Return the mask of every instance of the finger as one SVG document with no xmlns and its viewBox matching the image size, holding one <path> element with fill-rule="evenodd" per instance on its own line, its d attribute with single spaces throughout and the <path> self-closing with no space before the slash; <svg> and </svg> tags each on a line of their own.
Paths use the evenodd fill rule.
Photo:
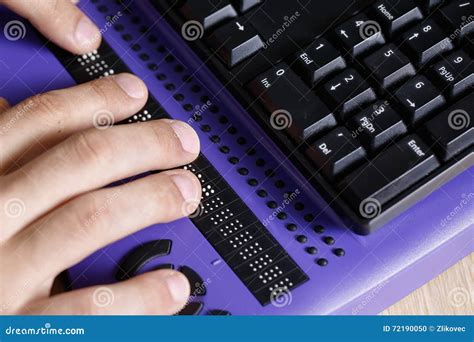
<svg viewBox="0 0 474 342">
<path fill-rule="evenodd" d="M 129 74 L 120 74 L 66 89 L 53 91 L 30 98 L 15 106 L 0 116 L 0 143 L 2 150 L 0 157 L 1 172 L 5 173 L 24 164 L 74 133 L 95 126 L 101 128 L 100 124 L 111 124 L 119 121 L 137 112 L 144 106 L 147 96 L 147 89 L 144 83 L 138 78 Z"/>
<path fill-rule="evenodd" d="M 0 98 L 0 112 L 2 112 L 10 108 L 10 106 L 8 102 L 5 98 L 1 97 Z"/>
<path fill-rule="evenodd" d="M 150 176 L 121 186 L 103 189 L 80 196 L 47 215 L 7 241 L 8 251 L 16 261 L 4 266 L 13 273 L 16 264 L 33 264 L 40 259 L 42 274 L 27 272 L 27 277 L 42 282 L 47 279 L 53 279 L 58 273 L 83 259 L 104 246 L 152 224 L 168 222 L 192 213 L 196 208 L 201 197 L 201 188 L 199 180 L 189 171 L 181 170 L 173 170 Z M 22 275 L 17 271 L 15 277 L 21 281 Z"/>
<path fill-rule="evenodd" d="M 3 191 L 0 195 L 0 208 L 8 208 L 8 201 L 12 199 L 21 200 L 23 209 L 20 215 L 8 215 L 8 210 L 0 211 L 0 218 L 4 227 L 0 233 L 9 236 L 62 203 L 82 193 L 102 187 L 115 181 L 136 175 L 150 170 L 169 169 L 191 162 L 197 157 L 199 150 L 199 140 L 194 130 L 188 125 L 182 122 L 170 120 L 162 120 L 114 127 L 103 131 L 92 129 L 73 136 L 55 147 L 18 170 L 0 179 L 0 187 Z"/>
<path fill-rule="evenodd" d="M 123 282 L 111 285 L 90 287 L 54 296 L 48 299 L 40 301 L 24 309 L 22 314 L 57 315 L 170 315 L 176 313 L 185 305 L 190 293 L 190 286 L 185 276 L 178 272 L 171 270 L 162 270 L 143 274 Z"/>
<path fill-rule="evenodd" d="M 86 15 L 79 10 L 70 0 L 43 0 L 39 1 L 23 0 L 1 0 L 0 3 L 8 7 L 13 11 L 29 20 L 40 32 L 54 43 L 71 52 L 77 54 L 87 53 L 99 47 L 101 39 L 101 35 L 99 30 Z"/>
</svg>

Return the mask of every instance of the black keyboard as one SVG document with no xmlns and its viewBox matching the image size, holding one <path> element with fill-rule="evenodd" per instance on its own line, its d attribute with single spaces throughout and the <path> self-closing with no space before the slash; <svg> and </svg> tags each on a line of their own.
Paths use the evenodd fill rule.
<svg viewBox="0 0 474 342">
<path fill-rule="evenodd" d="M 366 234 L 380 226 L 473 164 L 474 120 L 474 62 L 474 2 L 463 0 L 389 0 L 371 1 L 335 0 L 331 1 L 225 0 L 191 0 L 179 1 L 153 0 L 156 6 L 170 21 L 235 96 L 289 156 L 307 178 L 357 233 Z M 197 24 L 198 36 L 189 37 L 184 29 Z"/>
</svg>

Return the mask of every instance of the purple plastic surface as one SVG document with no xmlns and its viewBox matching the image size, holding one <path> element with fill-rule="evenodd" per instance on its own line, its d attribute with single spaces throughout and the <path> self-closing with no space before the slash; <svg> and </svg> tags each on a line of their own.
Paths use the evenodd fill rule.
<svg viewBox="0 0 474 342">
<path fill-rule="evenodd" d="M 235 315 L 258 314 L 280 315 L 295 314 L 373 314 L 381 311 L 455 263 L 473 251 L 474 187 L 473 178 L 474 166 L 467 170 L 370 236 L 358 236 L 348 230 L 314 190 L 308 186 L 298 171 L 253 122 L 243 108 L 235 101 L 195 55 L 183 44 L 180 36 L 174 32 L 146 1 L 135 2 L 133 10 L 142 21 L 137 24 L 131 22 L 131 15 L 123 13 L 116 23 L 125 26 L 125 32 L 118 32 L 112 27 L 107 28 L 105 16 L 113 16 L 121 9 L 115 2 L 102 0 L 95 4 L 86 1 L 82 3 L 84 10 L 103 29 L 105 39 L 132 70 L 146 82 L 152 94 L 174 118 L 187 121 L 196 128 L 201 139 L 203 153 L 262 221 L 273 213 L 264 203 L 270 199 L 283 204 L 285 192 L 300 192 L 294 202 L 303 202 L 306 210 L 299 212 L 291 205 L 285 208 L 288 219 L 271 221 L 268 228 L 279 242 L 311 279 L 293 290 L 287 304 L 261 306 L 215 251 L 188 219 L 152 226 L 102 249 L 71 269 L 70 276 L 74 288 L 113 282 L 118 260 L 141 242 L 162 238 L 174 240 L 170 256 L 157 259 L 149 265 L 172 263 L 177 266 L 188 265 L 197 271 L 207 283 L 207 295 L 197 298 L 204 301 L 206 309 L 225 309 Z M 13 103 L 33 94 L 74 84 L 72 79 L 49 51 L 43 48 L 29 27 L 25 38 L 14 43 L 0 36 L 0 94 Z M 189 121 L 189 115 L 173 97 L 175 93 L 185 94 L 186 102 L 194 105 L 201 104 L 200 97 L 206 93 L 240 131 L 235 137 L 226 131 L 230 124 L 219 123 L 219 116 L 206 111 L 201 122 Z M 177 88 L 170 93 L 147 66 L 129 46 L 137 41 L 150 58 Z M 227 158 L 200 128 L 205 123 L 214 128 L 212 134 L 219 134 L 223 145 L 229 146 L 233 155 L 240 157 L 239 165 L 229 164 Z M 164 45 L 186 69 L 182 74 L 173 71 L 175 64 L 166 62 L 163 55 L 155 50 L 158 45 Z M 236 172 L 241 166 L 250 169 L 250 176 L 259 180 L 260 184 L 257 188 L 247 185 L 247 179 Z M 141 26 L 148 28 L 158 41 L 150 43 L 147 35 L 139 32 Z M 266 188 L 270 198 L 260 198 L 254 192 L 260 188 Z M 333 236 L 336 244 L 328 247 L 322 240 L 322 236 Z M 292 221 L 298 225 L 298 232 L 289 232 L 284 226 Z M 325 233 L 319 236 L 311 228 L 317 224 L 325 226 Z M 297 234 L 308 235 L 308 242 L 303 245 L 294 239 Z M 318 254 L 314 257 L 304 251 L 307 246 L 318 247 Z M 346 256 L 336 257 L 331 250 L 338 247 L 344 248 Z M 313 261 L 323 257 L 329 261 L 328 267 L 320 267 Z M 193 74 L 195 82 L 189 84 L 181 81 L 185 74 Z M 189 88 L 198 81 L 203 91 L 194 94 Z M 251 146 L 257 150 L 256 156 L 245 156 L 245 149 Z M 285 186 L 282 190 L 273 185 L 275 179 L 284 179 Z M 263 172 L 270 167 L 276 171 L 276 176 L 270 179 Z M 265 168 L 256 167 L 255 160 L 260 157 L 266 160 Z M 313 213 L 316 217 L 312 223 L 305 222 L 303 215 Z M 247 142 L 243 147 L 235 142 L 237 136 L 245 137 Z M 125 42 L 121 37 L 126 32 L 134 38 L 131 42 Z M 104 4 L 108 7 L 106 13 L 100 13 L 96 7 Z M 10 17 L 1 16 L 1 31 Z M 455 208 L 464 200 L 468 202 L 460 211 Z M 50 257 L 60 257 L 53 252 Z"/>
</svg>

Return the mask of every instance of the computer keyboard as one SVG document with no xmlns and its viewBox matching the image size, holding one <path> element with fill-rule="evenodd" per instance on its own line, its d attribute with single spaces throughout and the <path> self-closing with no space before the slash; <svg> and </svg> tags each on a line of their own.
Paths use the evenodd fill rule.
<svg viewBox="0 0 474 342">
<path fill-rule="evenodd" d="M 299 167 L 310 183 L 326 196 L 328 201 L 357 232 L 365 234 L 382 225 L 473 163 L 474 121 L 474 64 L 472 60 L 474 35 L 474 3 L 466 0 L 443 1 L 425 0 L 336 1 L 324 4 L 320 1 L 294 2 L 248 0 L 222 1 L 172 1 L 157 0 L 152 1 L 160 11 L 165 12 L 189 43 L 250 113 Z M 197 31 L 197 36 L 188 36 L 189 24 Z"/>
</svg>

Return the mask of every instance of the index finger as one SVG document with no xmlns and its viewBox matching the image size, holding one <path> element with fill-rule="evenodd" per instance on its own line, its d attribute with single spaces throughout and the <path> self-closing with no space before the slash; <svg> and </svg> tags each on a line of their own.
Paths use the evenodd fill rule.
<svg viewBox="0 0 474 342">
<path fill-rule="evenodd" d="M 86 15 L 77 8 L 71 0 L 43 0 L 39 1 L 23 0 L 0 0 L 0 4 L 4 5 L 21 16 L 27 19 L 45 36 L 53 42 L 63 48 L 73 53 L 78 54 L 86 53 L 95 49 L 100 45 L 101 37 L 99 30 Z"/>
</svg>

